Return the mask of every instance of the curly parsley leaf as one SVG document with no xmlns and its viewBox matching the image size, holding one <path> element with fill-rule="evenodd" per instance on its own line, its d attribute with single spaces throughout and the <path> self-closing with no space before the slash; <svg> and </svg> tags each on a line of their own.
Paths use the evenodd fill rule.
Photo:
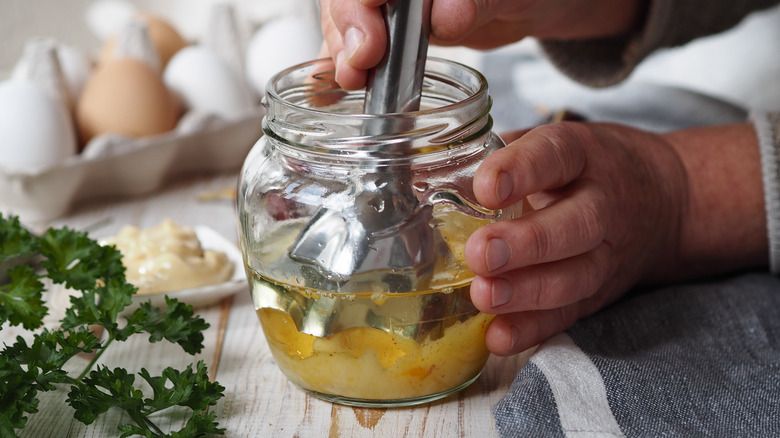
<svg viewBox="0 0 780 438">
<path fill-rule="evenodd" d="M 217 415 L 212 412 L 195 412 L 187 422 L 184 428 L 178 431 L 173 431 L 169 434 L 157 434 L 150 432 L 145 428 L 139 427 L 133 424 L 126 423 L 119 426 L 118 430 L 122 433 L 119 438 L 123 438 L 138 435 L 147 437 L 174 438 L 183 438 L 202 437 L 211 434 L 224 434 L 225 429 L 218 428 L 218 424 L 215 420 Z"/>
<path fill-rule="evenodd" d="M 132 302 L 132 294 L 136 292 L 136 287 L 125 282 L 123 278 L 111 278 L 104 284 L 93 285 L 93 289 L 84 291 L 78 296 L 70 296 L 71 306 L 66 310 L 66 314 L 62 321 L 62 327 L 66 329 L 97 324 L 103 326 L 112 337 L 120 341 L 127 339 L 124 331 L 119 328 L 118 317 L 124 308 Z"/>
<path fill-rule="evenodd" d="M 215 404 L 223 396 L 222 392 L 225 388 L 215 382 L 209 382 L 208 371 L 205 364 L 202 360 L 197 363 L 195 371 L 190 365 L 183 373 L 169 367 L 165 369 L 160 377 L 153 377 L 143 368 L 139 374 L 151 386 L 153 393 L 153 398 L 146 401 L 149 414 L 174 406 L 184 406 L 196 411 L 202 411 Z"/>
<path fill-rule="evenodd" d="M 74 417 L 86 425 L 93 423 L 98 416 L 113 407 L 118 407 L 134 415 L 141 412 L 143 407 L 143 392 L 134 387 L 135 376 L 120 368 L 116 368 L 112 371 L 108 368 L 99 366 L 94 370 L 78 384 L 73 386 L 69 392 L 67 401 L 75 410 Z"/>
<path fill-rule="evenodd" d="M 194 371 L 191 366 L 181 373 L 169 367 L 164 370 L 161 376 L 152 377 L 146 369 L 142 369 L 139 374 L 150 385 L 152 392 L 152 398 L 145 398 L 143 392 L 134 386 L 135 376 L 127 373 L 124 369 L 118 368 L 111 370 L 105 367 L 99 367 L 91 372 L 82 382 L 72 387 L 67 401 L 75 410 L 75 417 L 86 424 L 90 424 L 101 414 L 114 407 L 124 410 L 135 424 L 124 424 L 118 427 L 123 436 L 141 435 L 146 436 L 201 436 L 206 433 L 224 433 L 224 429 L 218 429 L 213 415 L 200 413 L 214 404 L 223 396 L 224 387 L 215 382 L 209 382 L 206 366 L 201 360 Z M 186 407 L 194 411 L 185 428 L 170 435 L 164 435 L 149 416 L 177 406 Z"/>
<path fill-rule="evenodd" d="M 165 296 L 166 306 L 162 309 L 154 307 L 148 301 L 141 304 L 128 319 L 127 324 L 124 330 L 128 333 L 138 333 L 145 332 L 150 335 L 149 341 L 154 343 L 163 339 L 179 345 L 189 354 L 197 354 L 202 350 L 204 337 L 202 332 L 211 326 L 195 314 L 191 305 L 181 302 L 176 299 Z"/>
<path fill-rule="evenodd" d="M 27 423 L 28 415 L 38 412 L 37 386 L 36 382 L 37 370 L 33 369 L 26 370 L 17 362 L 10 358 L 0 355 L 0 436 L 15 436 L 14 430 L 23 428 Z"/>
<path fill-rule="evenodd" d="M 45 259 L 42 264 L 47 271 L 48 275 L 55 283 L 64 284 L 69 288 L 85 291 L 94 288 L 97 280 L 106 281 L 113 278 L 120 278 L 124 281 L 125 268 L 121 261 L 121 254 L 114 246 L 104 246 L 89 238 L 86 232 L 80 232 L 65 227 L 61 229 L 48 229 L 40 239 L 40 250 Z"/>
<path fill-rule="evenodd" d="M 20 224 L 18 217 L 13 217 L 6 220 L 0 216 L 0 263 L 18 257 L 33 254 L 38 251 L 38 242 L 36 237 L 28 230 Z"/>
<path fill-rule="evenodd" d="M 45 330 L 41 333 L 35 336 L 32 344 L 28 346 L 24 339 L 17 337 L 17 342 L 13 345 L 8 347 L 2 352 L 2 356 L 13 360 L 21 365 L 26 365 L 29 370 L 38 370 L 36 381 L 41 391 L 55 390 L 54 383 L 70 383 L 75 380 L 69 376 L 61 369 L 71 358 L 81 353 L 93 353 L 102 348 L 100 341 L 93 333 L 82 327 L 75 331 L 69 332 Z"/>
<path fill-rule="evenodd" d="M 6 219 L 0 214 L 0 261 L 11 259 L 29 261 L 38 256 L 42 257 L 40 264 L 46 271 L 43 276 L 37 275 L 31 266 L 21 265 L 8 271 L 9 283 L 0 285 L 0 326 L 6 322 L 30 330 L 39 328 L 47 311 L 42 298 L 44 275 L 54 282 L 83 293 L 73 297 L 59 328 L 36 333 L 30 345 L 21 337 L 0 352 L 0 436 L 15 436 L 15 430 L 25 427 L 29 415 L 38 411 L 37 392 L 56 389 L 56 384 L 72 384 L 68 400 L 76 411 L 75 418 L 90 425 L 99 415 L 112 407 L 123 408 L 136 424 L 119 425 L 123 437 L 133 435 L 182 437 L 201 436 L 207 433 L 222 434 L 213 414 L 203 412 L 223 396 L 224 387 L 208 381 L 206 367 L 201 361 L 193 373 L 191 366 L 181 373 L 168 367 L 161 377 L 152 377 L 143 368 L 139 374 L 154 389 L 152 398 L 144 398 L 143 392 L 133 387 L 135 376 L 123 369 L 92 368 L 111 342 L 124 340 L 136 333 L 149 332 L 151 343 L 165 339 L 180 346 L 191 355 L 203 349 L 203 331 L 210 326 L 202 319 L 194 315 L 192 307 L 166 297 L 166 308 L 159 309 L 146 302 L 122 325 L 117 321 L 137 289 L 126 281 L 120 252 L 113 246 L 102 246 L 83 233 L 66 228 L 48 230 L 39 238 L 23 228 L 17 218 Z M 192 412 L 184 429 L 164 435 L 147 416 L 172 407 L 178 409 L 190 408 Z M 93 354 L 92 360 L 79 377 L 69 377 L 62 367 L 72 358 L 81 353 Z M 94 325 L 102 326 L 108 334 L 108 340 L 102 343 L 89 328 Z"/>
<path fill-rule="evenodd" d="M 181 430 L 170 434 L 170 438 L 186 438 L 199 436 L 203 436 L 207 434 L 225 434 L 225 428 L 219 428 L 216 420 L 216 414 L 212 412 L 196 412 L 188 421 L 184 428 Z"/>
<path fill-rule="evenodd" d="M 11 282 L 0 286 L 0 325 L 7 321 L 13 326 L 21 325 L 27 330 L 39 328 L 48 310 L 43 303 L 42 294 L 44 286 L 32 267 L 27 265 L 13 267 L 7 272 Z"/>
</svg>

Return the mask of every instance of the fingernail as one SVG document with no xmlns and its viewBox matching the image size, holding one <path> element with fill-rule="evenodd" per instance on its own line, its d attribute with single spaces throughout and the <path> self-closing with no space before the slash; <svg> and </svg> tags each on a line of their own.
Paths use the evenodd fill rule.
<svg viewBox="0 0 780 438">
<path fill-rule="evenodd" d="M 350 59 L 357 51 L 362 45 L 365 37 L 363 32 L 359 29 L 354 27 L 350 27 L 344 34 L 344 50 L 347 54 L 347 58 Z"/>
<path fill-rule="evenodd" d="M 489 271 L 494 271 L 506 265 L 510 258 L 511 254 L 511 248 L 504 240 L 497 238 L 493 238 L 488 241 L 486 247 L 486 266 Z"/>
<path fill-rule="evenodd" d="M 501 172 L 497 175 L 496 182 L 496 197 L 498 202 L 502 202 L 506 200 L 511 196 L 513 188 L 513 181 L 511 176 L 506 172 Z"/>
<path fill-rule="evenodd" d="M 502 306 L 508 303 L 512 296 L 513 292 L 511 284 L 507 280 L 499 278 L 495 278 L 492 282 L 491 295 L 491 306 L 494 308 Z"/>
<path fill-rule="evenodd" d="M 339 82 L 339 78 L 342 68 L 341 68 L 344 62 L 344 50 L 340 51 L 336 54 L 335 63 L 335 67 L 336 71 L 335 78 L 336 82 Z"/>
</svg>

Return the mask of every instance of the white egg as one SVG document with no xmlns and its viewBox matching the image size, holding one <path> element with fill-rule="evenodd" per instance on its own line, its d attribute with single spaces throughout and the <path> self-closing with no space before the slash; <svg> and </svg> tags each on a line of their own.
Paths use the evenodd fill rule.
<svg viewBox="0 0 780 438">
<path fill-rule="evenodd" d="M 91 4 L 87 10 L 86 15 L 87 28 L 102 41 L 121 30 L 123 26 L 135 16 L 137 12 L 137 8 L 132 3 L 122 0 L 98 0 Z"/>
<path fill-rule="evenodd" d="M 317 24 L 310 19 L 302 17 L 285 16 L 270 21 L 261 27 L 252 37 L 247 49 L 246 74 L 249 81 L 259 95 L 264 95 L 267 81 L 274 75 L 282 70 L 297 64 L 315 59 L 319 52 L 323 40 Z"/>
<path fill-rule="evenodd" d="M 165 84 L 180 98 L 187 109 L 218 115 L 225 118 L 231 118 L 256 105 L 253 99 L 241 80 L 238 72 L 233 69 L 228 63 L 215 53 L 201 46 L 188 46 L 176 53 L 166 66 L 163 76 Z"/>
<path fill-rule="evenodd" d="M 31 170 L 56 164 L 76 153 L 77 149 L 73 125 L 70 118 L 61 105 L 50 97 L 44 90 L 32 83 L 24 81 L 6 81 L 0 84 L 0 166 L 8 170 Z"/>
</svg>

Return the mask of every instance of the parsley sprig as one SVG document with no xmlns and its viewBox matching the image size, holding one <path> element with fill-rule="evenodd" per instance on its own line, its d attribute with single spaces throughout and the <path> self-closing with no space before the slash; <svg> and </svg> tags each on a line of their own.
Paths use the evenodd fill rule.
<svg viewBox="0 0 780 438">
<path fill-rule="evenodd" d="M 210 325 L 193 313 L 192 306 L 167 297 L 163 310 L 145 302 L 120 324 L 120 314 L 130 303 L 136 288 L 127 282 L 120 252 L 114 246 L 102 246 L 84 233 L 67 228 L 49 229 L 41 237 L 31 233 L 21 225 L 17 217 L 6 218 L 0 215 L 0 266 L 17 265 L 7 271 L 7 284 L 0 283 L 0 331 L 5 323 L 35 332 L 30 345 L 20 335 L 13 345 L 5 345 L 0 354 L 0 437 L 12 437 L 27 424 L 29 415 L 38 412 L 38 393 L 57 389 L 58 385 L 70 385 L 67 402 L 74 410 L 74 417 L 86 425 L 91 424 L 101 414 L 112 408 L 123 409 L 133 422 L 117 426 L 122 437 L 139 436 L 154 437 L 190 437 L 224 433 L 216 421 L 214 412 L 207 412 L 223 395 L 224 387 L 210 380 L 203 360 L 181 372 L 168 366 L 159 376 L 153 376 L 144 368 L 137 373 L 151 391 L 151 395 L 136 387 L 136 375 L 121 368 L 112 369 L 95 364 L 110 344 L 127 340 L 131 335 L 147 333 L 151 342 L 166 341 L 177 344 L 188 354 L 198 354 L 203 348 L 203 331 Z M 43 277 L 48 277 L 52 282 L 82 292 L 70 299 L 71 304 L 57 329 L 41 328 L 48 310 L 42 297 L 44 290 Z M 182 430 L 166 433 L 153 422 L 153 416 L 169 409 L 183 409 L 191 414 Z M 62 368 L 71 358 L 84 353 L 92 355 L 91 361 L 79 375 L 71 376 Z M 27 262 L 38 259 L 45 274 L 41 275 Z M 107 334 L 103 341 L 93 330 L 98 325 Z"/>
</svg>

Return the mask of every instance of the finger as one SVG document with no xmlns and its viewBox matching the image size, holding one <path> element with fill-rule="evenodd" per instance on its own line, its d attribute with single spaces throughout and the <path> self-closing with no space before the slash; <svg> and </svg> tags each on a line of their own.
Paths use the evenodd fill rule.
<svg viewBox="0 0 780 438">
<path fill-rule="evenodd" d="M 497 20 L 483 25 L 472 26 L 465 32 L 461 32 L 460 27 L 461 23 L 454 23 L 440 24 L 434 28 L 432 24 L 433 33 L 431 39 L 432 43 L 443 46 L 447 46 L 460 45 L 474 49 L 483 50 L 493 49 L 505 45 L 519 41 L 527 36 L 526 26 L 521 23 Z"/>
<path fill-rule="evenodd" d="M 354 69 L 368 69 L 377 65 L 384 55 L 387 39 L 385 24 L 380 11 L 377 7 L 370 7 L 353 0 L 332 0 L 328 12 L 335 28 L 338 32 L 338 36 L 329 33 L 328 38 L 340 39 L 340 41 L 329 42 L 330 48 L 334 50 L 334 45 L 339 45 L 344 54 L 344 60 Z"/>
<path fill-rule="evenodd" d="M 563 260 L 508 272 L 495 277 L 475 277 L 470 288 L 471 301 L 482 312 L 493 314 L 502 314 L 534 310 L 548 310 L 569 305 L 590 297 L 600 290 L 612 274 L 608 260 L 613 250 L 608 244 L 603 243 L 590 252 Z"/>
<path fill-rule="evenodd" d="M 462 0 L 434 0 L 431 6 L 431 41 L 435 43 L 455 43 L 471 33 L 473 29 L 476 25 L 479 14 L 479 7 L 476 1 L 470 0 L 466 1 Z"/>
<path fill-rule="evenodd" d="M 476 275 L 489 276 L 528 266 L 561 260 L 591 251 L 604 241 L 609 225 L 607 218 L 602 212 L 606 210 L 609 201 L 605 192 L 597 185 L 589 181 L 582 181 L 562 191 L 562 196 L 551 205 L 531 212 L 519 218 L 492 223 L 477 229 L 466 241 L 465 258 L 469 267 Z"/>
<path fill-rule="evenodd" d="M 355 90 L 363 88 L 365 85 L 367 74 L 365 70 L 355 69 L 345 62 L 344 55 L 344 51 L 341 47 L 341 41 L 339 38 L 332 48 L 325 40 L 321 46 L 318 58 L 324 58 L 333 57 L 335 72 L 335 80 L 344 90 Z"/>
<path fill-rule="evenodd" d="M 582 172 L 585 162 L 585 154 L 582 145 L 594 141 L 589 131 L 580 124 L 563 122 L 539 127 L 533 129 L 512 143 L 488 156 L 476 172 L 473 185 L 476 198 L 481 205 L 493 209 L 505 208 L 518 202 L 524 197 L 534 192 L 561 187 L 570 182 Z"/>
<path fill-rule="evenodd" d="M 541 20 L 535 18 L 521 2 L 511 1 L 439 0 L 435 0 L 432 7 L 431 25 L 432 29 L 431 41 L 436 44 L 443 45 L 463 45 L 478 49 L 488 49 L 518 41 L 527 35 L 531 25 Z"/>
<path fill-rule="evenodd" d="M 496 355 L 506 356 L 522 352 L 571 327 L 578 319 L 594 313 L 616 299 L 621 289 L 618 280 L 613 282 L 613 276 L 599 290 L 596 294 L 576 302 L 559 307 L 541 310 L 534 310 L 496 315 L 491 322 L 487 329 L 485 337 L 487 348 Z"/>
<path fill-rule="evenodd" d="M 554 335 L 567 329 L 573 325 L 579 317 L 591 312 L 585 303 L 576 303 L 569 306 L 548 310 L 523 312 L 496 316 L 491 322 L 486 330 L 485 339 L 487 348 L 494 354 L 501 356 L 507 356 L 519 353 L 535 346 Z"/>
<path fill-rule="evenodd" d="M 362 88 L 366 85 L 367 77 L 367 70 L 357 69 L 351 66 L 345 59 L 344 51 L 339 51 L 335 60 L 336 71 L 335 80 L 344 90 L 357 90 Z"/>
<path fill-rule="evenodd" d="M 335 62 L 335 54 L 343 50 L 343 38 L 334 23 L 332 17 L 328 11 L 329 10 L 322 9 L 320 17 L 321 31 L 323 35 L 323 43 L 320 50 L 320 55 L 332 56 Z"/>
<path fill-rule="evenodd" d="M 524 135 L 529 132 L 529 129 L 522 129 L 518 130 L 505 132 L 499 134 L 502 140 L 507 144 L 508 144 L 518 139 Z"/>
</svg>

